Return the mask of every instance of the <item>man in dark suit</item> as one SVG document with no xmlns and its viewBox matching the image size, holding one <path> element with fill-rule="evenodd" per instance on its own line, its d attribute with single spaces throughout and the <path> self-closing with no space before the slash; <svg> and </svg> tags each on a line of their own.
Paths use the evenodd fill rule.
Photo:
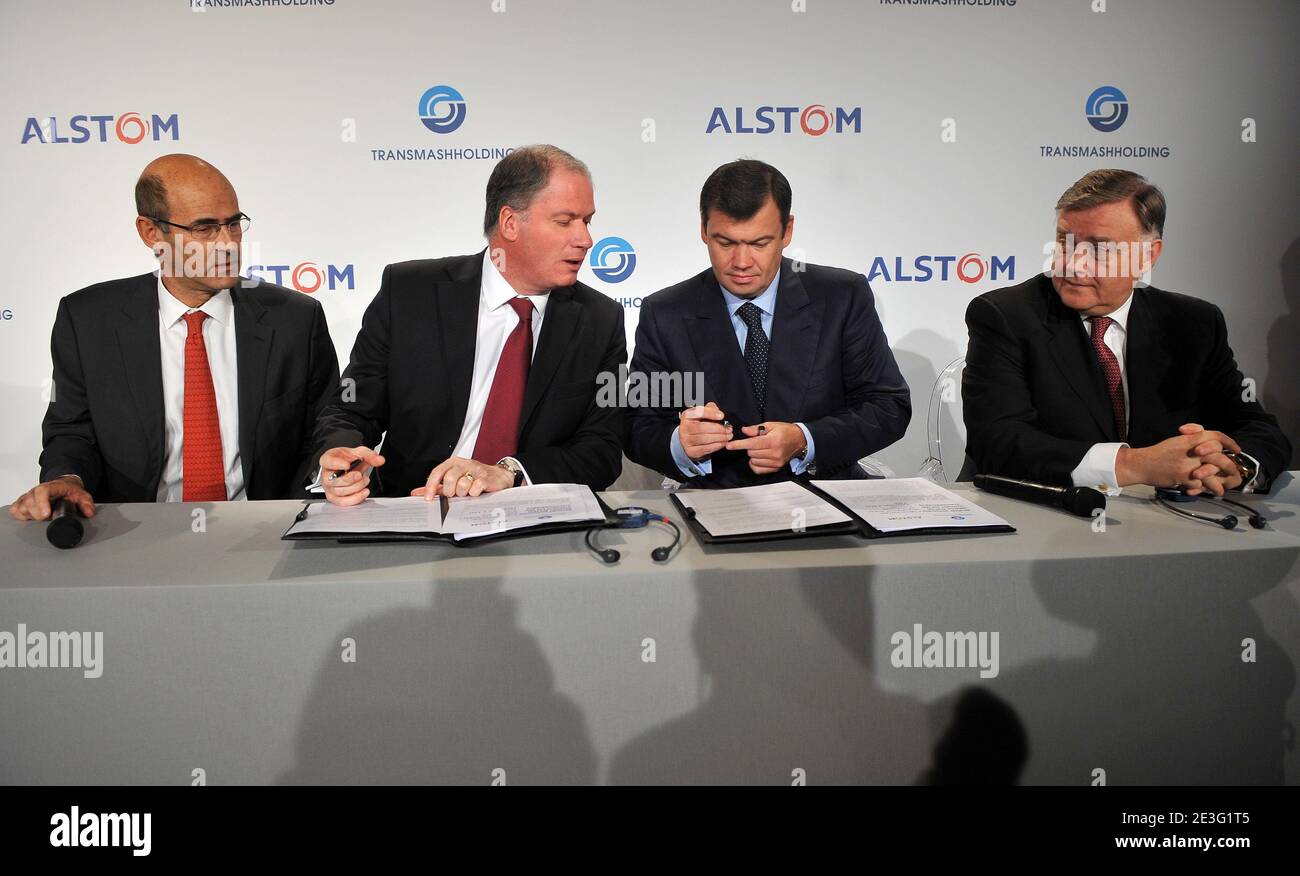
<svg viewBox="0 0 1300 876">
<path fill-rule="evenodd" d="M 1235 363 L 1221 310 L 1209 302 L 1135 283 L 1160 257 L 1166 205 L 1161 191 L 1135 172 L 1099 169 L 1086 175 L 1062 195 L 1057 204 L 1056 253 L 1051 273 L 974 298 L 966 313 L 970 341 L 963 378 L 964 416 L 968 432 L 968 454 L 978 471 L 1058 485 L 1092 486 L 1113 494 L 1132 484 L 1182 488 L 1191 495 L 1235 489 L 1266 491 L 1289 462 L 1292 448 L 1273 417 L 1264 411 Z"/>
<path fill-rule="evenodd" d="M 239 277 L 239 244 L 248 225 L 229 180 L 215 168 L 195 156 L 176 154 L 158 158 L 146 167 L 136 186 L 137 232 L 160 259 L 160 272 L 96 284 L 61 299 L 52 333 L 53 387 L 43 426 L 40 484 L 17 499 L 9 510 L 18 519 L 48 519 L 52 502 L 65 497 L 86 516 L 94 515 L 94 502 L 208 501 L 287 498 L 299 493 L 309 457 L 311 429 L 321 406 L 338 388 L 337 360 L 320 303 L 300 293 Z"/>
<path fill-rule="evenodd" d="M 621 411 L 596 399 L 602 373 L 613 379 L 627 358 L 622 306 L 575 279 L 592 242 L 588 227 L 595 210 L 590 174 L 582 162 L 555 146 L 529 146 L 514 151 L 495 166 L 487 186 L 484 231 L 489 248 L 474 255 L 391 264 L 385 269 L 379 291 L 367 310 L 337 399 L 323 411 L 316 428 L 321 483 L 329 502 L 353 506 L 371 495 L 473 495 L 530 483 L 579 482 L 598 490 L 608 487 L 620 474 Z M 382 455 L 373 449 L 383 437 Z M 371 467 L 378 483 L 371 488 Z"/>
<path fill-rule="evenodd" d="M 630 377 L 654 382 L 658 374 L 703 374 L 701 398 L 668 400 L 629 410 L 628 458 L 693 487 L 733 487 L 786 479 L 806 473 L 822 478 L 865 477 L 857 460 L 902 438 L 911 416 L 910 393 L 900 373 L 876 313 L 872 292 L 861 273 L 795 262 L 782 256 L 794 233 L 790 185 L 778 169 L 759 161 L 740 159 L 717 168 L 703 185 L 700 202 L 701 238 L 708 248 L 712 268 L 643 300 Z"/>
</svg>

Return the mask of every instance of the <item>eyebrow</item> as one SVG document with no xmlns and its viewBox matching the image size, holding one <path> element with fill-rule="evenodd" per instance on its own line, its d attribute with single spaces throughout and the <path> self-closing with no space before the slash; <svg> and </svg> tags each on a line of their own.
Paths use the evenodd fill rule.
<svg viewBox="0 0 1300 876">
<path fill-rule="evenodd" d="M 191 225 L 208 224 L 228 224 L 233 222 L 245 215 L 240 211 L 226 219 L 219 219 L 212 217 L 203 217 L 192 220 L 187 224 Z"/>
<path fill-rule="evenodd" d="M 595 215 L 594 211 L 584 217 L 584 215 L 573 211 L 558 211 L 552 214 L 552 218 L 566 217 L 573 218 L 589 218 Z"/>
<path fill-rule="evenodd" d="M 1075 235 L 1076 240 L 1093 243 L 1111 243 L 1118 242 L 1113 238 L 1102 236 L 1079 237 Z M 1057 228 L 1056 232 L 1058 236 L 1064 236 L 1072 233 L 1067 229 Z"/>
<path fill-rule="evenodd" d="M 775 235 L 770 234 L 764 235 L 752 240 L 738 241 L 714 231 L 710 236 L 714 239 L 720 242 L 729 242 L 731 243 L 740 242 L 752 245 L 775 239 Z"/>
</svg>

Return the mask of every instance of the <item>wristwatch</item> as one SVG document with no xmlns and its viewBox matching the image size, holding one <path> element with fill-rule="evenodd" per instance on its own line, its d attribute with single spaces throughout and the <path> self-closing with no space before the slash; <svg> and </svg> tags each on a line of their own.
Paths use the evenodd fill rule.
<svg viewBox="0 0 1300 876">
<path fill-rule="evenodd" d="M 496 463 L 496 466 L 504 469 L 512 474 L 514 479 L 512 486 L 517 487 L 521 486 L 524 482 L 524 470 L 518 461 L 511 457 L 507 457 L 500 460 Z"/>
<path fill-rule="evenodd" d="M 1241 484 L 1239 488 L 1244 492 L 1251 492 L 1252 488 L 1248 486 L 1257 475 L 1256 465 L 1242 453 L 1224 450 L 1223 454 L 1237 467 L 1241 475 Z"/>
</svg>

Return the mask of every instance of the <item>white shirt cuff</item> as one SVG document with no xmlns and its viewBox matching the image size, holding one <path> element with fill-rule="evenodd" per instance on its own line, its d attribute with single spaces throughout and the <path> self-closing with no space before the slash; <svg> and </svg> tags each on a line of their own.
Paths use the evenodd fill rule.
<svg viewBox="0 0 1300 876">
<path fill-rule="evenodd" d="M 1111 497 L 1121 495 L 1122 490 L 1118 484 L 1115 469 L 1118 450 L 1129 445 L 1118 441 L 1117 443 L 1099 443 L 1092 446 L 1075 469 L 1070 473 L 1073 486 L 1095 488 Z"/>
</svg>

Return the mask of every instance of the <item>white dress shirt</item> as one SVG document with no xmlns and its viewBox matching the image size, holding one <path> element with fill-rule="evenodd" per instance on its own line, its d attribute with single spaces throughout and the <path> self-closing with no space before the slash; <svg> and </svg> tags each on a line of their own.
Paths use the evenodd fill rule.
<svg viewBox="0 0 1300 876">
<path fill-rule="evenodd" d="M 1120 448 L 1131 446 L 1126 441 L 1093 444 L 1071 474 L 1073 486 L 1094 487 L 1111 496 L 1118 496 L 1122 493 L 1115 470 L 1117 455 Z M 1126 427 L 1131 419 L 1131 408 L 1126 364 L 1127 322 L 1133 299 L 1139 293 L 1136 288 L 1121 306 L 1107 316 L 1113 321 L 1108 325 L 1103 341 L 1115 356 L 1119 365 L 1123 393 Z M 1087 316 L 1080 315 L 1085 334 L 1090 340 L 1094 325 Z"/>
<path fill-rule="evenodd" d="M 531 327 L 533 336 L 532 354 L 535 358 L 549 293 L 520 296 L 500 273 L 490 257 L 491 248 L 484 252 L 477 323 L 474 364 L 468 405 L 460 436 L 453 452 L 454 457 L 472 458 L 499 359 L 509 335 L 519 323 L 519 318 L 509 303 L 515 297 L 525 297 L 534 305 Z M 478 460 L 488 465 L 494 465 L 499 460 Z M 530 482 L 525 471 L 525 482 Z"/>
<path fill-rule="evenodd" d="M 183 494 L 183 460 L 184 360 L 188 326 L 183 317 L 192 310 L 203 310 L 209 316 L 201 324 L 217 405 L 227 497 L 232 500 L 246 498 L 238 436 L 237 354 L 233 303 L 228 290 L 210 297 L 200 308 L 189 308 L 167 290 L 160 276 L 158 284 L 159 323 L 165 426 L 163 473 L 158 486 L 157 501 L 181 502 Z"/>
</svg>

